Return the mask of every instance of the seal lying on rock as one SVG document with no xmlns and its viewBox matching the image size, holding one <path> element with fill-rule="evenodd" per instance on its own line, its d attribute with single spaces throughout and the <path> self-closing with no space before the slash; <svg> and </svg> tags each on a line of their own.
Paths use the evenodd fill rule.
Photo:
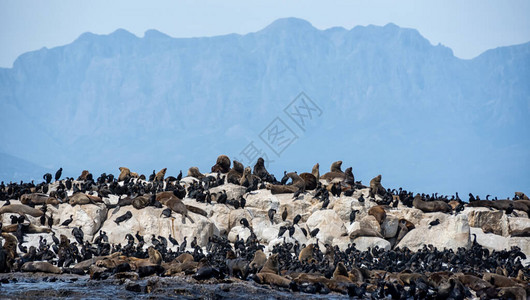
<svg viewBox="0 0 530 300">
<path fill-rule="evenodd" d="M 33 193 L 31 194 L 25 194 L 20 197 L 20 201 L 22 204 L 29 205 L 40 205 L 44 204 L 57 205 L 60 203 L 57 199 L 46 194 L 40 193 Z"/>
<path fill-rule="evenodd" d="M 472 207 L 483 207 L 494 208 L 500 210 L 506 210 L 512 207 L 517 210 L 525 211 L 530 217 L 530 209 L 523 200 L 511 201 L 513 200 L 497 200 L 493 201 L 489 200 L 477 200 L 468 203 L 467 206 Z"/>
<path fill-rule="evenodd" d="M 422 210 L 424 212 L 441 212 L 448 213 L 452 212 L 451 206 L 445 202 L 443 201 L 424 201 L 422 200 L 422 196 L 418 194 L 415 195 L 413 202 L 413 206 L 418 209 Z"/>
<path fill-rule="evenodd" d="M 60 274 L 62 273 L 61 269 L 47 262 L 41 261 L 36 261 L 32 262 L 27 262 L 22 265 L 21 270 L 23 272 L 40 272 L 49 273 Z"/>
<path fill-rule="evenodd" d="M 21 224 L 24 228 L 24 233 L 50 233 L 52 229 L 44 227 L 39 227 L 32 224 Z M 2 232 L 16 232 L 19 224 L 14 224 L 10 225 L 4 226 L 3 225 Z"/>
<path fill-rule="evenodd" d="M 0 207 L 0 214 L 7 213 L 13 213 L 24 214 L 29 215 L 35 217 L 40 217 L 44 214 L 41 210 L 33 208 L 27 205 L 21 204 L 9 204 L 11 205 L 7 205 Z"/>
<path fill-rule="evenodd" d="M 194 220 L 189 216 L 187 207 L 186 206 L 181 200 L 174 196 L 171 197 L 160 202 L 165 205 L 173 211 L 178 213 L 182 215 L 182 223 L 185 223 L 185 218 L 189 218 L 192 223 L 194 223 Z"/>
<path fill-rule="evenodd" d="M 290 173 L 286 173 L 286 174 L 282 180 L 283 181 L 287 178 L 291 178 L 292 180 L 292 185 L 288 185 L 268 184 L 267 189 L 271 190 L 272 195 L 273 194 L 288 193 L 292 193 L 296 192 L 300 190 L 303 192 L 305 191 L 306 183 L 296 172 L 292 172 Z"/>
</svg>

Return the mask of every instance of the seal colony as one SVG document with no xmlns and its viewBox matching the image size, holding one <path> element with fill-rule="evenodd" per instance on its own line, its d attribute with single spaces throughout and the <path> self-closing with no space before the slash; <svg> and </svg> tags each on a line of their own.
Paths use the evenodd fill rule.
<svg viewBox="0 0 530 300">
<path fill-rule="evenodd" d="M 211 169 L 212 173 L 201 173 L 197 167 L 190 167 L 186 176 L 166 176 L 167 167 L 146 177 L 122 166 L 118 177 L 105 173 L 96 178 L 86 169 L 76 180 L 69 178 L 61 179 L 62 169 L 57 172 L 53 183 L 51 173 L 44 174 L 42 183 L 0 183 L 0 221 L 0 273 L 25 272 L 89 275 L 92 281 L 110 278 L 134 280 L 139 278 L 180 276 L 195 282 L 226 282 L 247 281 L 251 284 L 266 285 L 296 293 L 324 294 L 337 293 L 359 298 L 434 299 L 498 298 L 511 299 L 526 299 L 530 291 L 527 254 L 530 243 L 530 202 L 524 193 L 516 192 L 512 200 L 483 200 L 470 194 L 469 202 L 462 201 L 457 193 L 452 197 L 415 193 L 399 189 L 384 189 L 381 175 L 374 176 L 368 187 L 356 181 L 351 166 L 342 172 L 342 161 L 333 162 L 329 171 L 320 177 L 319 163 L 314 164 L 310 173 L 284 172 L 280 181 L 266 170 L 264 158 L 259 158 L 253 169 L 221 154 Z M 504 250 L 493 250 L 480 243 L 486 234 L 480 227 L 501 233 L 498 237 L 521 243 Z M 422 241 L 428 235 L 438 235 L 441 240 L 453 223 L 458 223 L 458 231 L 437 248 Z M 127 283 L 125 289 L 140 292 L 153 292 L 153 287 Z M 509 221 L 507 229 L 498 224 L 502 218 Z"/>
</svg>

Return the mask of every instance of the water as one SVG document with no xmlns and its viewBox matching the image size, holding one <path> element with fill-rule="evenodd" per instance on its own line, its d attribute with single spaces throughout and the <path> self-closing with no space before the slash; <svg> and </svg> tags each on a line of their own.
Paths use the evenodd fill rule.
<svg viewBox="0 0 530 300">
<path fill-rule="evenodd" d="M 302 297 L 306 299 L 348 299 L 346 295 L 335 294 L 321 295 L 314 295 L 302 293 L 294 293 L 288 290 L 275 288 L 265 285 L 260 285 L 253 282 L 247 282 L 234 279 L 222 281 L 216 281 L 198 282 L 188 277 L 148 277 L 134 281 L 122 279 L 90 280 L 89 276 L 65 275 L 54 275 L 39 273 L 34 274 L 24 273 L 12 273 L 10 274 L 1 274 L 0 279 L 8 279 L 9 283 L 0 283 L 0 299 L 34 299 L 38 298 L 53 299 L 63 299 L 67 298 L 78 299 L 148 299 L 247 299 L 291 299 L 295 297 Z M 130 291 L 126 289 L 127 284 L 140 284 L 141 292 Z M 13 282 L 15 278 L 18 282 Z"/>
</svg>

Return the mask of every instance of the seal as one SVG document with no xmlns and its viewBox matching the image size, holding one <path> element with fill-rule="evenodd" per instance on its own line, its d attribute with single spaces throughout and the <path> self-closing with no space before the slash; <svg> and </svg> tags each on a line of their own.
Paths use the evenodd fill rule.
<svg viewBox="0 0 530 300">
<path fill-rule="evenodd" d="M 354 231 L 350 233 L 350 238 L 353 239 L 363 236 L 372 237 L 376 237 L 383 238 L 383 237 L 380 233 L 375 230 L 371 228 L 363 227 L 359 228 L 361 229 L 354 230 Z"/>
<path fill-rule="evenodd" d="M 225 155 L 220 155 L 218 157 L 215 165 L 211 167 L 211 172 L 214 173 L 220 172 L 224 174 L 224 173 L 228 173 L 230 170 L 230 168 L 231 162 L 229 157 Z"/>
<path fill-rule="evenodd" d="M 262 181 L 275 182 L 276 180 L 274 176 L 272 175 L 266 170 L 265 163 L 264 159 L 261 157 L 259 157 L 253 169 L 253 175 L 255 175 L 261 179 Z"/>
<path fill-rule="evenodd" d="M 319 165 L 318 163 L 313 166 L 312 171 L 311 173 L 301 173 L 299 176 L 305 181 L 306 185 L 305 189 L 308 190 L 314 190 L 316 187 L 320 177 L 319 172 Z"/>
<path fill-rule="evenodd" d="M 374 216 L 377 221 L 381 225 L 386 218 L 386 211 L 385 211 L 383 206 L 381 205 L 376 205 L 378 206 L 374 206 L 369 209 L 368 214 Z"/>
<path fill-rule="evenodd" d="M 126 179 L 128 177 L 130 177 L 131 172 L 129 171 L 131 170 L 125 167 L 119 167 L 120 173 L 120 175 L 118 177 L 118 181 L 122 181 Z"/>
<path fill-rule="evenodd" d="M 233 162 L 233 167 L 227 174 L 226 182 L 228 183 L 237 184 L 239 185 L 240 180 L 243 175 L 244 169 L 244 165 L 239 162 L 235 160 Z"/>
<path fill-rule="evenodd" d="M 43 261 L 36 261 L 32 262 L 27 262 L 22 265 L 21 270 L 23 272 L 42 272 L 47 273 L 60 274 L 62 273 L 61 269 L 47 262 Z"/>
<path fill-rule="evenodd" d="M 181 200 L 174 196 L 173 196 L 162 202 L 161 203 L 165 205 L 173 211 L 182 215 L 182 223 L 186 224 L 185 223 L 185 218 L 189 218 L 192 223 L 194 223 L 194 220 L 189 216 L 187 207 L 186 206 Z"/>
<path fill-rule="evenodd" d="M 39 227 L 32 224 L 21 224 L 24 228 L 24 233 L 50 233 L 52 229 L 44 227 Z M 10 224 L 12 225 L 3 226 L 2 231 L 5 232 L 16 232 L 19 224 Z"/>
<path fill-rule="evenodd" d="M 530 198 L 522 192 L 515 192 L 515 196 L 519 198 L 521 200 L 530 200 Z"/>
<path fill-rule="evenodd" d="M 309 244 L 301 250 L 298 258 L 300 262 L 310 262 L 314 261 L 313 255 L 314 245 L 314 244 Z"/>
<path fill-rule="evenodd" d="M 382 176 L 380 175 L 379 175 L 375 177 L 370 181 L 370 186 L 369 197 L 374 198 L 376 194 L 377 195 L 384 196 L 387 192 L 381 184 L 381 180 Z"/>
<path fill-rule="evenodd" d="M 22 204 L 29 205 L 40 205 L 44 204 L 57 205 L 59 204 L 59 201 L 54 197 L 50 197 L 49 195 L 42 193 L 33 193 L 31 194 L 25 194 L 20 197 L 20 200 Z"/>
<path fill-rule="evenodd" d="M 193 177 L 200 180 L 201 179 L 205 177 L 199 170 L 198 167 L 190 167 L 188 171 L 188 172 L 187 176 L 192 177 Z"/>
<path fill-rule="evenodd" d="M 292 173 L 286 173 L 282 181 L 283 182 L 290 178 L 292 179 L 292 185 L 270 184 L 267 187 L 267 189 L 271 190 L 272 195 L 273 194 L 288 193 L 294 193 L 300 190 L 303 192 L 305 191 L 306 182 L 295 172 L 290 172 Z"/>
<path fill-rule="evenodd" d="M 255 253 L 252 261 L 249 265 L 249 268 L 254 271 L 259 272 L 265 264 L 267 260 L 267 257 L 264 252 L 260 249 L 258 249 Z"/>
<path fill-rule="evenodd" d="M 443 201 L 423 201 L 421 195 L 417 194 L 415 195 L 413 202 L 413 206 L 418 209 L 422 210 L 424 212 L 439 212 L 450 213 L 452 210 L 450 205 Z"/>
<path fill-rule="evenodd" d="M 319 179 L 323 179 L 329 182 L 335 179 L 337 179 L 344 180 L 346 177 L 344 173 L 341 169 L 342 161 L 333 162 L 330 168 L 330 172 L 326 173 L 319 178 Z"/>
<path fill-rule="evenodd" d="M 167 168 L 164 168 L 160 170 L 155 176 L 154 181 L 163 181 L 164 179 Z"/>
<path fill-rule="evenodd" d="M 83 181 L 87 180 L 88 175 L 89 177 L 90 172 L 87 170 L 83 170 L 81 174 L 78 178 L 77 180 L 79 181 Z"/>
<path fill-rule="evenodd" d="M 24 214 L 29 215 L 35 217 L 40 217 L 44 214 L 41 210 L 33 208 L 27 205 L 21 204 L 9 204 L 11 205 L 7 205 L 0 207 L 0 214 L 7 213 L 13 213 Z"/>
<path fill-rule="evenodd" d="M 278 254 L 276 253 L 271 255 L 270 255 L 265 263 L 262 268 L 260 272 L 261 273 L 270 273 L 277 274 L 279 273 Z"/>
<path fill-rule="evenodd" d="M 255 180 L 262 180 L 257 176 L 252 174 L 251 171 L 250 167 L 246 167 L 240 180 L 239 183 L 241 186 L 245 186 L 247 187 L 252 185 Z"/>
<path fill-rule="evenodd" d="M 340 172 L 338 173 L 342 172 L 341 167 L 343 162 L 340 160 L 332 163 L 330 168 L 330 172 Z"/>
</svg>

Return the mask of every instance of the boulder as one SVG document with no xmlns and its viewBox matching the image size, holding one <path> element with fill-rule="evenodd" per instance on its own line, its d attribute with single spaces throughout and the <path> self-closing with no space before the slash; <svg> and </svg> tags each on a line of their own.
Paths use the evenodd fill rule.
<svg viewBox="0 0 530 300">
<path fill-rule="evenodd" d="M 456 216 L 447 215 L 440 213 L 432 213 L 437 214 L 431 217 L 431 219 L 424 220 L 417 225 L 416 228 L 407 233 L 403 239 L 396 246 L 402 248 L 406 247 L 413 251 L 416 251 L 426 245 L 432 244 L 435 248 L 442 249 L 446 248 L 455 250 L 460 247 L 468 248 L 471 246 L 470 235 L 470 227 L 469 227 L 467 215 L 463 214 L 460 214 Z M 428 221 L 435 217 L 440 219 L 440 224 L 429 228 Z"/>
<path fill-rule="evenodd" d="M 369 248 L 373 248 L 377 246 L 381 249 L 390 250 L 391 246 L 390 242 L 384 239 L 376 237 L 357 237 L 351 242 L 355 243 L 355 248 L 361 251 L 365 251 Z"/>
<path fill-rule="evenodd" d="M 530 227 L 530 218 L 516 217 L 508 217 L 508 232 L 510 235 L 515 231 L 521 231 L 528 230 Z M 530 237 L 529 239 L 529 244 L 530 242 Z"/>
<path fill-rule="evenodd" d="M 509 238 L 498 235 L 491 233 L 484 233 L 481 228 L 471 227 L 469 232 L 476 235 L 476 242 L 481 245 L 481 246 L 490 250 L 494 250 L 499 251 L 504 250 L 508 248 Z M 473 236 L 470 238 L 473 240 Z"/>
<path fill-rule="evenodd" d="M 237 236 L 239 236 L 239 238 L 241 238 L 246 241 L 249 236 L 250 238 L 251 232 L 248 228 L 241 226 L 234 226 L 230 231 L 228 235 L 228 240 L 233 243 L 237 240 Z"/>
<path fill-rule="evenodd" d="M 469 226 L 474 227 L 482 228 L 484 231 L 488 231 L 493 233 L 499 235 L 507 236 L 509 231 L 507 222 L 506 217 L 503 211 L 495 210 L 491 210 L 487 208 L 479 207 L 475 208 L 466 208 L 463 212 L 467 214 L 469 221 Z"/>
<path fill-rule="evenodd" d="M 205 246 L 208 242 L 209 237 L 213 235 L 214 229 L 214 225 L 212 221 L 205 217 L 190 212 L 190 216 L 194 220 L 194 224 L 187 218 L 183 224 L 181 215 L 174 213 L 172 217 L 166 218 L 160 216 L 163 209 L 150 206 L 142 209 L 138 210 L 131 206 L 121 207 L 120 211 L 113 215 L 111 211 L 108 212 L 108 219 L 103 225 L 101 229 L 107 233 L 110 243 L 123 243 L 125 240 L 125 236 L 128 232 L 134 235 L 137 231 L 144 236 L 147 245 L 149 245 L 151 240 L 152 235 L 168 238 L 170 233 L 180 243 L 187 235 L 189 244 L 193 237 L 197 236 L 197 242 L 199 246 Z M 127 211 L 131 211 L 132 217 L 118 225 L 113 221 Z"/>
<path fill-rule="evenodd" d="M 106 220 L 108 211 L 104 204 L 88 204 L 72 206 L 68 204 L 60 204 L 58 211 L 53 213 L 54 219 L 54 231 L 56 231 L 57 235 L 64 234 L 71 239 L 74 239 L 71 234 L 72 228 L 80 226 L 84 234 L 84 239 L 92 242 L 93 237 L 99 230 Z M 73 214 L 73 222 L 67 227 L 59 225 L 69 218 Z"/>
<path fill-rule="evenodd" d="M 316 236 L 324 243 L 332 243 L 333 239 L 340 237 L 347 234 L 345 225 L 338 215 L 334 210 L 326 209 L 328 210 L 319 210 L 313 213 L 308 219 L 306 223 L 309 231 L 319 228 L 319 232 Z"/>
<path fill-rule="evenodd" d="M 227 199 L 239 199 L 240 196 L 245 194 L 246 188 L 243 186 L 237 185 L 230 183 L 228 183 L 221 186 L 218 186 L 210 189 L 210 193 L 212 194 L 216 193 L 220 193 L 224 190 L 225 190 L 227 195 Z"/>
</svg>

